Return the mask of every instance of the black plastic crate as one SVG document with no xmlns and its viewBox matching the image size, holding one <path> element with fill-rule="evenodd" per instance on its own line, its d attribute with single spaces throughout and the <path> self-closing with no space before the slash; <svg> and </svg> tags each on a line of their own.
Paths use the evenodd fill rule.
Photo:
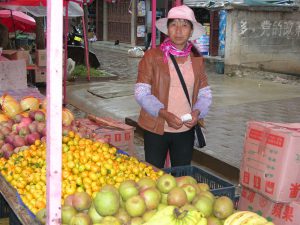
<svg viewBox="0 0 300 225">
<path fill-rule="evenodd" d="M 234 201 L 235 201 L 235 188 L 234 184 L 231 183 L 202 169 L 199 168 L 194 166 L 181 166 L 179 167 L 175 167 L 167 168 L 163 169 L 163 171 L 172 175 L 175 177 L 186 176 L 191 176 L 196 179 L 198 183 L 206 183 L 210 186 L 210 191 L 216 196 L 226 196 L 230 198 Z"/>
<path fill-rule="evenodd" d="M 9 217 L 10 208 L 8 204 L 2 195 L 0 193 L 0 218 L 5 218 Z"/>
</svg>

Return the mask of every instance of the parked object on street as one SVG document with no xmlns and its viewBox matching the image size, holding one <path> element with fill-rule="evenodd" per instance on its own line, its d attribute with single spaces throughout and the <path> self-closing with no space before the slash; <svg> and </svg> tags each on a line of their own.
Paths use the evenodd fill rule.
<svg viewBox="0 0 300 225">
<path fill-rule="evenodd" d="M 134 48 L 128 50 L 128 55 L 131 57 L 136 57 L 140 58 L 138 57 L 143 57 L 144 55 L 144 50 L 143 52 L 142 48 L 138 47 L 134 47 Z"/>
<path fill-rule="evenodd" d="M 81 64 L 85 65 L 85 51 L 83 47 L 81 46 L 69 46 L 68 44 L 68 58 L 70 58 L 75 61 L 76 65 Z M 90 49 L 89 54 L 89 58 L 90 66 L 94 68 L 98 68 L 100 67 L 100 63 L 94 52 L 93 53 Z"/>
<path fill-rule="evenodd" d="M 83 37 L 83 33 L 82 32 L 79 28 L 78 26 L 74 26 L 73 24 L 72 29 L 68 34 L 68 45 L 75 46 L 83 46 L 84 41 Z"/>
</svg>

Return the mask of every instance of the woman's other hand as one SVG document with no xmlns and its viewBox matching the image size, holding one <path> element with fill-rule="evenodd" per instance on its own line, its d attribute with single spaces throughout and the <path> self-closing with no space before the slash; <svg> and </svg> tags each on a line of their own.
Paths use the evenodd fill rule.
<svg viewBox="0 0 300 225">
<path fill-rule="evenodd" d="M 167 123 L 169 127 L 171 127 L 175 129 L 178 129 L 182 127 L 183 125 L 183 123 L 180 118 L 179 118 L 172 113 L 171 113 L 164 109 L 162 109 L 159 111 L 159 115 L 166 120 Z"/>
<path fill-rule="evenodd" d="M 193 127 L 197 124 L 199 117 L 200 113 L 199 110 L 195 110 L 191 112 L 192 120 L 189 121 L 184 123 L 184 125 L 188 127 L 188 128 L 192 128 Z"/>
</svg>

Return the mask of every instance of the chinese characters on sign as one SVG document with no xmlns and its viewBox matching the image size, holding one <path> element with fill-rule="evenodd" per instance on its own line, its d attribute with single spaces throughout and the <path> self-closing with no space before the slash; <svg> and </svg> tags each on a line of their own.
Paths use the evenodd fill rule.
<svg viewBox="0 0 300 225">
<path fill-rule="evenodd" d="M 275 182 L 266 180 L 264 181 L 262 181 L 261 177 L 256 175 L 251 176 L 250 172 L 244 171 L 243 175 L 242 184 L 254 189 L 259 190 L 263 189 L 262 185 L 263 187 L 264 185 L 264 191 L 265 193 L 273 195 L 275 190 L 276 184 Z M 289 197 L 292 199 L 298 199 L 300 196 L 300 183 L 292 183 L 290 186 L 289 193 Z M 252 182 L 249 181 L 252 179 Z M 251 183 L 252 185 L 249 184 Z"/>
<path fill-rule="evenodd" d="M 300 39 L 300 21 L 285 20 L 273 21 L 269 20 L 265 20 L 260 22 L 259 26 L 251 25 L 248 21 L 244 20 L 241 20 L 239 26 L 239 35 L 242 36 L 246 36 L 254 38 L 269 37 L 273 37 L 289 39 Z"/>
</svg>

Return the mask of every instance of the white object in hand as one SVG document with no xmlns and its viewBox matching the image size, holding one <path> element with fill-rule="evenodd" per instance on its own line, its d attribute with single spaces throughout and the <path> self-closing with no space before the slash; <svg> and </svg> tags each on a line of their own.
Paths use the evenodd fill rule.
<svg viewBox="0 0 300 225">
<path fill-rule="evenodd" d="M 192 120 L 192 118 L 191 114 L 187 113 L 189 114 L 186 114 L 182 116 L 181 117 L 182 122 L 188 122 Z"/>
</svg>

